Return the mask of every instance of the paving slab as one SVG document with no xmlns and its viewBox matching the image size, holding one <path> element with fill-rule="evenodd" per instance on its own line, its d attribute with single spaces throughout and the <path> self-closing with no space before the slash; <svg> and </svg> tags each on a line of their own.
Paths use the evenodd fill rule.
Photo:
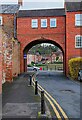
<svg viewBox="0 0 82 120">
<path fill-rule="evenodd" d="M 40 104 L 38 103 L 8 103 L 4 106 L 3 111 L 3 118 L 15 118 L 13 117 L 18 118 L 37 118 L 38 114 L 38 110 L 40 110 Z"/>
<path fill-rule="evenodd" d="M 31 79 L 27 76 L 29 75 L 23 74 L 22 75 L 15 79 L 14 79 L 13 83 L 9 83 L 7 82 L 3 85 L 2 90 L 2 117 L 5 118 L 9 118 L 7 117 L 12 118 L 10 117 L 15 118 L 13 117 L 18 118 L 16 117 L 21 118 L 36 118 L 38 114 L 39 111 L 40 113 L 40 97 L 39 95 L 35 95 L 35 92 L 33 86 L 28 86 L 29 84 L 29 79 Z"/>
</svg>

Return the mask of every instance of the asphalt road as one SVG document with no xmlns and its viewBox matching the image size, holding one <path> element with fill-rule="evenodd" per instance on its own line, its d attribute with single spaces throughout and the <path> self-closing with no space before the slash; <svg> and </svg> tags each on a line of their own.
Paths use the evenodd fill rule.
<svg viewBox="0 0 82 120">
<path fill-rule="evenodd" d="M 81 98 L 80 95 L 81 97 L 80 90 L 80 83 L 78 82 L 74 82 L 74 81 L 69 79 L 64 76 L 62 72 L 52 71 L 54 72 L 48 71 L 41 71 L 37 73 L 36 79 L 37 79 L 39 84 L 55 99 L 63 109 L 66 113 L 69 118 L 80 118 L 80 114 L 81 112 L 80 108 L 81 104 L 80 99 Z M 80 119 L 81 120 L 82 118 Z"/>
</svg>

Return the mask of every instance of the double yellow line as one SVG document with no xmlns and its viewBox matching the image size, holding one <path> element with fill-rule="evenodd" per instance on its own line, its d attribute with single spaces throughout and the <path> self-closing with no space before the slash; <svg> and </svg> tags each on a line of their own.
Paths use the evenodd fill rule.
<svg viewBox="0 0 82 120">
<path fill-rule="evenodd" d="M 57 101 L 43 88 L 38 84 L 38 88 L 41 91 L 41 90 L 44 90 L 44 92 L 45 94 L 44 94 L 46 98 L 48 100 L 53 109 L 53 110 L 55 112 L 56 116 L 59 120 L 62 120 L 62 119 L 59 113 L 55 106 L 56 105 L 62 114 L 65 120 L 69 120 L 65 112 L 63 110 L 60 105 L 57 103 Z M 35 84 L 33 80 L 33 84 Z M 51 100 L 53 100 L 51 101 Z M 54 104 L 56 104 L 54 105 Z M 52 102 L 53 101 L 53 102 Z"/>
</svg>

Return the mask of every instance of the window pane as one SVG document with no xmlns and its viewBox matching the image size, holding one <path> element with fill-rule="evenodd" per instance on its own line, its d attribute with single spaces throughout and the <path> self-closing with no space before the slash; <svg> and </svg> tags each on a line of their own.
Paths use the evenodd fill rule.
<svg viewBox="0 0 82 120">
<path fill-rule="evenodd" d="M 37 19 L 33 19 L 32 22 L 32 28 L 37 28 L 38 26 L 38 20 Z"/>
<path fill-rule="evenodd" d="M 56 19 L 50 19 L 50 27 L 56 27 Z"/>
<path fill-rule="evenodd" d="M 76 16 L 75 14 L 76 20 L 80 20 L 80 14 L 76 14 Z"/>
<path fill-rule="evenodd" d="M 82 40 L 81 42 L 81 47 L 82 45 Z"/>
<path fill-rule="evenodd" d="M 41 19 L 41 27 L 45 28 L 46 26 L 47 28 L 47 19 Z"/>
<path fill-rule="evenodd" d="M 80 19 L 82 22 L 82 14 L 80 14 Z"/>
<path fill-rule="evenodd" d="M 76 20 L 82 20 L 82 14 L 76 14 L 75 16 Z"/>
<path fill-rule="evenodd" d="M 78 48 L 82 48 L 82 36 L 76 36 L 75 43 L 75 47 Z"/>
<path fill-rule="evenodd" d="M 80 21 L 80 26 L 82 26 L 82 21 Z"/>
<path fill-rule="evenodd" d="M 82 26 L 82 21 L 76 21 L 75 25 L 78 26 Z"/>
<path fill-rule="evenodd" d="M 81 48 L 82 46 L 82 35 L 80 40 L 81 44 Z"/>
<path fill-rule="evenodd" d="M 82 26 L 82 14 L 76 14 L 75 17 L 75 25 L 78 26 Z"/>
</svg>

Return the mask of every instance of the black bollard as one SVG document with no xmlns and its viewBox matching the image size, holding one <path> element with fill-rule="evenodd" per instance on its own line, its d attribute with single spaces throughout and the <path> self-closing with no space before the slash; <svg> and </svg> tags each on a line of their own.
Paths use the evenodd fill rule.
<svg viewBox="0 0 82 120">
<path fill-rule="evenodd" d="M 44 95 L 44 91 L 42 89 L 41 94 L 41 114 L 45 114 L 45 106 Z"/>
<path fill-rule="evenodd" d="M 35 81 L 35 95 L 39 94 L 38 93 L 38 90 L 37 81 Z"/>
<path fill-rule="evenodd" d="M 30 76 L 30 87 L 32 84 L 32 76 Z"/>
</svg>

